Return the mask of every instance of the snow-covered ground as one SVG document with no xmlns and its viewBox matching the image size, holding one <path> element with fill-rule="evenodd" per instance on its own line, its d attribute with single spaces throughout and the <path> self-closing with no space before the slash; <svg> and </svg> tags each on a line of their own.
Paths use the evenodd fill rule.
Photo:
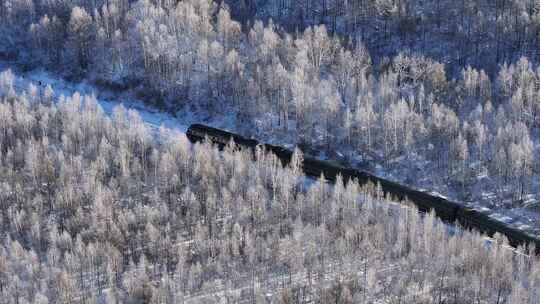
<svg viewBox="0 0 540 304">
<path fill-rule="evenodd" d="M 15 89 L 17 93 L 21 93 L 29 88 L 30 84 L 36 85 L 42 94 L 49 84 L 54 92 L 54 96 L 57 100 L 62 96 L 68 97 L 77 92 L 82 95 L 91 95 L 95 96 L 99 104 L 103 109 L 106 114 L 111 116 L 115 107 L 121 105 L 128 109 L 137 111 L 143 121 L 153 129 L 158 129 L 162 126 L 174 132 L 185 133 L 190 125 L 196 123 L 201 123 L 215 127 L 231 131 L 235 131 L 234 124 L 234 114 L 228 115 L 224 115 L 218 118 L 211 118 L 206 115 L 198 115 L 192 111 L 186 110 L 179 111 L 176 116 L 166 112 L 157 109 L 138 99 L 130 92 L 115 93 L 84 81 L 76 83 L 65 80 L 60 76 L 50 72 L 42 70 L 35 70 L 28 72 L 24 72 L 19 69 L 15 63 L 0 61 L 0 73 L 10 69 L 16 78 L 14 82 Z"/>
<path fill-rule="evenodd" d="M 35 85 L 42 93 L 49 84 L 53 90 L 56 100 L 62 96 L 71 96 L 77 92 L 83 95 L 92 95 L 96 96 L 98 103 L 108 115 L 112 114 L 115 107 L 121 105 L 128 109 L 136 110 L 144 122 L 151 127 L 156 129 L 162 126 L 168 129 L 182 133 L 186 132 L 189 125 L 176 118 L 171 115 L 150 107 L 143 102 L 134 98 L 118 96 L 105 90 L 99 90 L 94 86 L 84 82 L 80 83 L 73 83 L 66 81 L 55 75 L 42 70 L 25 73 L 18 70 L 13 66 L 5 62 L 0 62 L 0 72 L 10 69 L 16 78 L 14 82 L 15 90 L 19 93 L 29 88 L 30 84 Z"/>
</svg>

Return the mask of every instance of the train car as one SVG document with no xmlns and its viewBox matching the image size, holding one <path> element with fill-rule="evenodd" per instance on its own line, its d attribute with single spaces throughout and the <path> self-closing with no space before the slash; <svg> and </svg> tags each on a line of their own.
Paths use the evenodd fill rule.
<svg viewBox="0 0 540 304">
<path fill-rule="evenodd" d="M 239 135 L 229 132 L 215 128 L 206 126 L 201 124 L 193 124 L 187 129 L 186 135 L 190 141 L 194 142 L 198 142 L 203 141 L 207 139 L 214 143 L 218 145 L 222 148 L 230 143 L 232 139 L 237 145 L 253 149 L 259 145 L 258 141 L 253 139 L 249 139 Z"/>
</svg>

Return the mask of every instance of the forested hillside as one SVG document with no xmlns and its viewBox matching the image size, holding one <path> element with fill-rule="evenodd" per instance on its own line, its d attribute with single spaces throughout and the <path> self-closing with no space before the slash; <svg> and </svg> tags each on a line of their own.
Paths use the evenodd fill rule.
<svg viewBox="0 0 540 304">
<path fill-rule="evenodd" d="M 538 43 L 537 6 L 534 1 L 410 1 L 260 1 L 215 1 L 205 0 L 129 1 L 125 0 L 61 1 L 5 0 L 0 7 L 0 56 L 27 69 L 44 68 L 55 71 L 72 80 L 84 78 L 113 90 L 130 90 L 139 97 L 170 111 L 201 113 L 209 117 L 232 116 L 233 128 L 242 133 L 282 144 L 293 144 L 323 152 L 324 156 L 374 168 L 403 182 L 439 192 L 467 201 L 482 201 L 489 209 L 535 207 L 539 180 L 537 163 L 540 77 L 535 52 Z M 232 20 L 231 13 L 239 17 L 242 23 Z M 259 17 L 267 22 L 254 21 Z"/>
<path fill-rule="evenodd" d="M 478 0 L 466 1 L 444 0 L 429 1 L 417 0 L 302 0 L 295 1 L 285 0 L 276 1 L 260 0 L 224 0 L 232 7 L 233 16 L 244 22 L 252 22 L 257 19 L 272 20 L 292 32 L 296 29 L 304 29 L 310 26 L 325 24 L 329 31 L 354 41 L 359 40 L 367 45 L 373 57 L 381 61 L 384 56 L 393 57 L 404 49 L 428 56 L 446 64 L 446 68 L 453 74 L 459 73 L 462 68 L 468 65 L 486 70 L 493 74 L 498 72 L 500 64 L 517 61 L 523 55 L 536 62 L 539 60 L 540 0 Z"/>
<path fill-rule="evenodd" d="M 105 115 L 93 96 L 58 96 L 52 89 L 42 96 L 34 94 L 36 87 L 30 86 L 22 95 L 16 92 L 10 71 L 0 74 L 0 188 L 2 240 L 0 247 L 0 297 L 3 303 L 341 303 L 536 303 L 540 289 L 540 259 L 522 249 L 511 250 L 499 235 L 490 243 L 479 235 L 448 226 L 437 220 L 433 214 L 421 215 L 414 208 L 392 203 L 373 187 L 360 189 L 357 183 L 328 185 L 324 180 L 310 181 L 299 174 L 302 156 L 298 151 L 291 166 L 283 168 L 275 156 L 259 151 L 253 161 L 251 153 L 241 152 L 231 146 L 221 152 L 206 144 L 191 145 L 184 136 L 166 129 L 154 130 L 145 125 L 137 113 L 119 106 L 110 117 Z"/>
</svg>

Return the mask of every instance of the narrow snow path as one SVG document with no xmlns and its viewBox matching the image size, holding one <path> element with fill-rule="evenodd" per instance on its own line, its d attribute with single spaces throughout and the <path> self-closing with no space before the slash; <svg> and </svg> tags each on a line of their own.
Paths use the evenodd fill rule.
<svg viewBox="0 0 540 304">
<path fill-rule="evenodd" d="M 158 129 L 162 126 L 173 131 L 181 133 L 186 133 L 188 125 L 174 117 L 170 114 L 153 109 L 139 100 L 110 97 L 105 98 L 96 96 L 102 96 L 102 91 L 94 86 L 84 83 L 72 83 L 64 80 L 50 73 L 43 71 L 34 71 L 27 73 L 23 73 L 15 69 L 10 69 L 15 77 L 14 86 L 17 93 L 21 93 L 29 88 L 30 84 L 35 85 L 42 93 L 49 84 L 53 88 L 54 95 L 57 100 L 62 96 L 66 97 L 71 96 L 77 92 L 83 95 L 94 95 L 102 108 L 107 115 L 112 115 L 113 111 L 116 106 L 123 105 L 126 109 L 135 110 L 140 116 L 143 121 L 153 129 Z M 12 68 L 7 63 L 0 63 L 0 73 Z"/>
</svg>

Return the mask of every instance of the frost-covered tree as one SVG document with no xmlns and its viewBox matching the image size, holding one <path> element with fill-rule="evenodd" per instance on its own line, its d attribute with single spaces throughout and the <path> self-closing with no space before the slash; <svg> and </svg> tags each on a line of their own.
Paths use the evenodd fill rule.
<svg viewBox="0 0 540 304">
<path fill-rule="evenodd" d="M 69 49 L 73 52 L 72 57 L 76 60 L 77 64 L 80 68 L 85 69 L 89 63 L 92 49 L 91 41 L 92 43 L 94 33 L 92 17 L 88 14 L 84 8 L 78 7 L 74 7 L 71 13 L 70 20 L 68 26 L 68 42 L 70 45 Z"/>
</svg>

